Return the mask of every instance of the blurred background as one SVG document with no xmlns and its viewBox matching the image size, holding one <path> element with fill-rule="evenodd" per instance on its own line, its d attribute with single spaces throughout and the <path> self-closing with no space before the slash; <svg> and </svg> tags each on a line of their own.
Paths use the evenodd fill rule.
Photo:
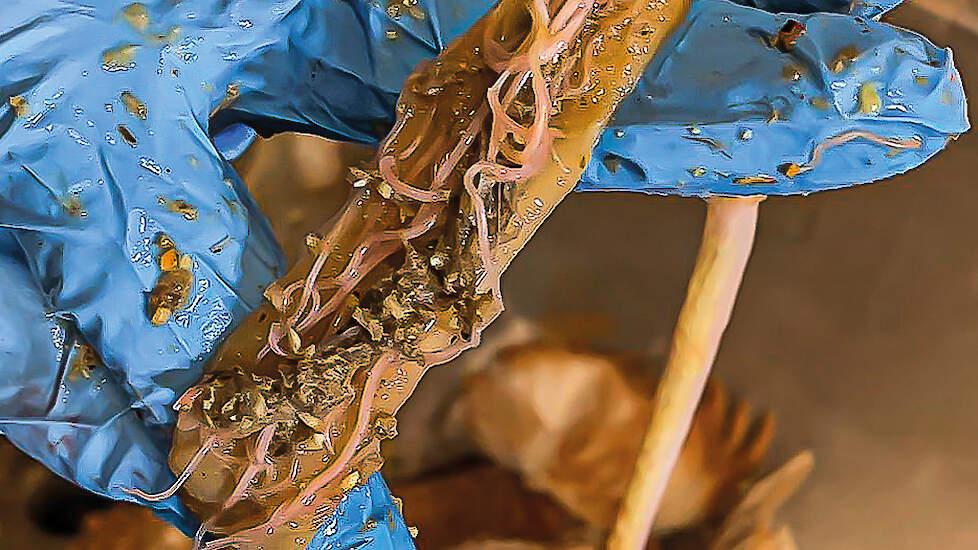
<svg viewBox="0 0 978 550">
<path fill-rule="evenodd" d="M 735 313 L 717 360 L 715 380 L 701 411 L 663 512 L 672 531 L 658 533 L 655 547 L 753 550 L 796 547 L 871 550 L 978 549 L 978 437 L 978 245 L 978 188 L 974 174 L 978 137 L 966 135 L 922 169 L 881 184 L 793 199 L 770 199 L 762 205 L 757 242 Z M 609 522 L 647 420 L 649 396 L 668 344 L 696 253 L 705 211 L 700 201 L 595 193 L 568 197 L 503 278 L 507 312 L 485 335 L 483 348 L 429 373 L 399 417 L 399 437 L 386 444 L 386 475 L 410 525 L 419 527 L 419 548 L 489 548 L 594 547 Z M 53 477 L 4 443 L 0 447 L 0 540 L 3 548 L 176 550 L 190 547 L 183 538 L 139 509 L 112 506 Z M 346 194 L 345 167 L 370 157 L 370 150 L 305 136 L 283 135 L 254 145 L 237 164 L 292 258 L 301 253 L 303 234 L 318 227 L 339 206 Z M 969 92 L 978 86 L 978 0 L 917 0 L 889 18 L 953 49 Z M 757 537 L 732 536 L 743 525 Z M 816 465 L 806 481 L 810 455 Z"/>
</svg>

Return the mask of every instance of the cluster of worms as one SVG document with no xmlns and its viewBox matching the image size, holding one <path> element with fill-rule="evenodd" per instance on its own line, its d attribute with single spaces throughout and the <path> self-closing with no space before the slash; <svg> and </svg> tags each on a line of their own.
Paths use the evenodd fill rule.
<svg viewBox="0 0 978 550">
<path fill-rule="evenodd" d="M 381 144 L 374 164 L 350 169 L 352 192 L 347 204 L 319 233 L 306 237 L 311 254 L 265 293 L 268 302 L 235 330 L 212 361 L 208 376 L 175 403 L 179 413 L 170 466 L 181 473 L 171 488 L 161 494 L 132 493 L 147 500 L 161 500 L 177 494 L 204 520 L 195 543 L 206 550 L 304 548 L 350 490 L 381 468 L 380 441 L 397 434 L 395 415 L 428 367 L 447 362 L 478 343 L 480 333 L 502 310 L 499 277 L 510 261 L 579 178 L 595 140 L 617 104 L 628 95 L 661 40 L 684 17 L 688 2 L 680 0 L 504 0 L 436 59 L 419 68 L 403 87 L 394 127 Z"/>
</svg>

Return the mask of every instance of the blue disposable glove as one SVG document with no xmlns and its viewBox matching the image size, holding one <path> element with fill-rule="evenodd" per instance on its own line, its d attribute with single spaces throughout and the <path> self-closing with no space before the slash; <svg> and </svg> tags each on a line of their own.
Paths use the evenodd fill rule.
<svg viewBox="0 0 978 550">
<path fill-rule="evenodd" d="M 265 222 L 226 160 L 244 149 L 255 135 L 293 129 L 357 142 L 374 142 L 390 125 L 399 87 L 418 61 L 431 57 L 487 10 L 489 2 L 420 0 L 418 18 L 406 9 L 399 15 L 364 0 L 282 0 L 278 2 L 199 0 L 149 2 L 16 0 L 0 12 L 0 173 L 0 275 L 14 292 L 3 294 L 0 321 L 11 326 L 1 337 L 4 379 L 0 387 L 0 413 L 10 440 L 62 475 L 94 491 L 128 499 L 122 488 L 162 489 L 173 479 L 166 466 L 173 400 L 199 379 L 204 361 L 221 337 L 260 302 L 263 288 L 282 272 L 282 257 Z M 659 57 L 601 140 L 580 188 L 692 195 L 801 193 L 889 176 L 921 163 L 966 126 L 960 82 L 948 55 L 914 34 L 846 16 L 816 15 L 804 20 L 809 30 L 792 55 L 771 50 L 747 31 L 775 32 L 787 18 L 717 0 L 697 0 L 692 17 Z M 827 153 L 815 170 L 759 189 L 734 183 L 737 177 L 772 171 L 781 160 L 803 162 L 819 140 L 853 128 L 921 136 L 923 147 L 889 157 L 885 148 L 855 141 Z M 160 327 L 149 322 L 145 298 L 160 275 L 154 238 L 165 232 L 191 261 L 194 280 L 187 307 Z M 901 92 L 905 112 L 853 117 L 854 84 L 869 75 Z M 348 506 L 369 513 L 390 510 L 384 485 L 377 476 L 347 497 Z M 827 8 L 846 13 L 848 2 L 755 0 L 757 7 L 800 12 Z M 825 73 L 836 50 L 850 43 L 874 54 L 855 61 L 846 75 Z M 780 76 L 786 61 L 799 62 L 813 71 L 789 87 Z M 193 521 L 175 498 L 156 506 L 189 529 Z M 399 517 L 372 540 L 407 543 Z M 781 120 L 767 125 L 769 113 L 731 105 L 758 101 L 778 107 Z M 316 539 L 340 547 L 349 546 L 342 529 L 329 530 L 329 521 Z M 872 18 L 896 2 L 861 3 L 857 15 Z M 805 107 L 815 90 L 833 106 L 822 113 Z M 90 342 L 105 365 L 82 356 L 81 341 Z"/>
<path fill-rule="evenodd" d="M 242 121 L 265 133 L 294 129 L 352 141 L 373 142 L 389 128 L 400 85 L 419 61 L 435 56 L 447 39 L 467 29 L 490 5 L 484 1 L 420 2 L 424 17 L 394 14 L 367 0 L 286 0 L 282 1 L 158 0 L 134 4 L 121 0 L 12 0 L 0 10 L 0 271 L 6 285 L 0 321 L 10 328 L 1 335 L 0 398 L 2 429 L 12 442 L 66 478 L 105 496 L 132 500 L 124 489 L 162 490 L 174 480 L 166 465 L 175 398 L 200 379 L 203 365 L 220 338 L 261 302 L 264 287 L 284 272 L 284 260 L 269 227 L 218 146 L 230 155 L 241 145 Z M 188 260 L 193 278 L 184 307 L 153 324 L 146 297 L 161 278 L 159 237 L 164 233 Z M 176 497 L 153 506 L 191 531 L 194 521 Z M 75 343 L 85 341 L 93 346 L 98 360 L 78 374 Z M 214 141 L 210 137 L 226 127 L 233 130 Z"/>
<path fill-rule="evenodd" d="M 808 15 L 776 14 L 719 0 L 697 0 L 686 21 L 651 64 L 633 94 L 623 102 L 596 147 L 578 190 L 635 191 L 653 194 L 706 197 L 713 195 L 782 195 L 803 194 L 881 180 L 918 166 L 945 147 L 949 139 L 969 129 L 963 86 L 949 50 L 941 50 L 919 35 L 871 19 L 899 2 L 856 2 L 853 14 L 819 13 Z M 782 52 L 767 42 L 791 18 L 803 23 L 807 30 L 792 51 Z M 848 2 L 789 0 L 751 0 L 753 4 L 771 9 L 809 11 L 813 6 L 835 4 L 840 11 L 848 11 Z M 896 149 L 858 136 L 871 134 L 905 146 Z M 828 148 L 831 139 L 843 135 L 852 139 Z M 807 167 L 792 178 L 789 166 Z"/>
</svg>

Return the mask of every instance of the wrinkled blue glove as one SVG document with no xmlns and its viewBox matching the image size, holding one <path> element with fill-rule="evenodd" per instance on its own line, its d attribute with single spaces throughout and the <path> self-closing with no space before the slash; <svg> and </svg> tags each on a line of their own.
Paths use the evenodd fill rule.
<svg viewBox="0 0 978 550">
<path fill-rule="evenodd" d="M 920 35 L 871 20 L 900 2 L 855 2 L 852 15 L 829 13 L 805 15 L 776 14 L 719 0 L 699 0 L 693 4 L 689 17 L 649 67 L 633 94 L 623 102 L 594 150 L 593 157 L 577 189 L 705 197 L 713 195 L 795 195 L 881 180 L 917 167 L 946 146 L 949 138 L 969 130 L 963 86 L 949 50 L 940 50 Z M 753 0 L 749 3 L 772 10 L 808 12 L 817 7 L 849 11 L 849 1 Z M 791 18 L 803 23 L 807 30 L 792 51 L 781 52 L 767 42 Z M 868 133 L 891 141 L 880 145 L 860 136 Z M 849 141 L 829 147 L 831 138 L 848 135 Z M 796 174 L 784 169 L 790 164 L 805 170 Z M 913 144 L 908 148 L 892 148 L 887 143 Z"/>
<path fill-rule="evenodd" d="M 263 287 L 282 273 L 283 261 L 267 224 L 226 160 L 241 152 L 255 135 L 294 130 L 365 143 L 375 142 L 390 126 L 399 87 L 418 61 L 432 57 L 487 10 L 490 2 L 419 0 L 424 19 L 390 13 L 366 0 L 282 0 L 275 2 L 211 0 L 157 1 L 134 6 L 117 0 L 13 0 L 0 13 L 0 209 L 0 277 L 9 289 L 0 295 L 1 412 L 3 430 L 14 443 L 68 479 L 112 498 L 131 499 L 120 488 L 164 489 L 174 478 L 166 467 L 174 399 L 200 378 L 202 366 L 218 341 L 261 300 Z M 756 37 L 758 32 L 775 32 L 787 18 L 718 0 L 697 0 L 692 16 L 666 47 L 603 136 L 579 188 L 690 195 L 802 193 L 882 178 L 916 166 L 942 147 L 948 136 L 967 130 L 961 85 L 949 55 L 916 35 L 869 20 L 898 2 L 860 2 L 851 16 L 819 14 L 803 18 L 809 30 L 792 53 L 777 52 Z M 371 539 L 373 549 L 411 546 L 379 475 L 350 493 L 342 509 L 308 548 L 352 547 Z M 148 321 L 145 298 L 159 276 L 153 239 L 162 231 L 193 261 L 194 286 L 187 307 L 159 328 Z M 789 179 L 775 171 L 780 162 L 805 162 L 819 141 L 855 127 L 897 137 L 921 136 L 923 147 L 890 156 L 887 148 L 856 140 L 828 151 L 814 170 Z M 756 0 L 754 6 L 774 11 L 850 10 L 846 1 Z M 879 82 L 884 104 L 876 116 L 855 115 L 856 89 L 867 77 Z M 851 43 L 863 53 L 839 76 L 827 69 L 837 51 Z M 154 506 L 188 531 L 194 522 L 176 498 Z M 734 183 L 738 177 L 772 172 L 778 183 L 761 188 Z M 378 521 L 366 538 L 356 540 L 365 517 L 389 514 L 397 521 Z M 799 81 L 787 84 L 781 74 L 789 61 L 809 69 Z M 90 361 L 79 342 L 90 342 L 100 360 Z M 814 109 L 814 97 L 823 97 L 831 109 Z M 194 210 L 172 208 L 174 201 L 186 201 Z M 768 125 L 772 105 L 780 119 Z"/>
<path fill-rule="evenodd" d="M 62 476 L 103 495 L 132 501 L 122 488 L 159 491 L 174 481 L 166 463 L 175 399 L 200 379 L 205 361 L 219 340 L 261 302 L 264 287 L 283 273 L 284 261 L 268 224 L 217 146 L 232 154 L 236 140 L 211 136 L 242 121 L 265 134 L 294 129 L 359 142 L 373 142 L 389 128 L 400 85 L 419 61 L 435 56 L 448 38 L 466 30 L 491 4 L 483 1 L 421 2 L 424 20 L 406 14 L 393 21 L 381 6 L 365 0 L 287 0 L 283 1 L 157 0 L 134 5 L 122 0 L 12 0 L 0 10 L 0 176 L 0 274 L 11 291 L 2 293 L 0 348 L 0 426 L 11 441 Z M 150 322 L 146 300 L 161 274 L 156 241 L 162 232 L 192 261 L 193 283 L 185 306 L 160 327 Z M 152 506 L 190 532 L 196 522 L 176 497 Z M 100 364 L 81 368 L 75 343 L 86 341 L 96 350 Z"/>
</svg>

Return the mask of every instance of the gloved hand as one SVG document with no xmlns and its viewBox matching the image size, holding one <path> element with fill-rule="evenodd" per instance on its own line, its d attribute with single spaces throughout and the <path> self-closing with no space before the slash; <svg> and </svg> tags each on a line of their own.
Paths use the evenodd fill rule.
<svg viewBox="0 0 978 550">
<path fill-rule="evenodd" d="M 969 130 L 963 86 L 950 50 L 939 49 L 920 35 L 872 20 L 900 1 L 854 1 L 849 17 L 849 0 L 747 0 L 743 2 L 770 10 L 809 12 L 813 9 L 834 8 L 840 13 L 777 14 L 718 0 L 698 0 L 662 55 L 656 57 L 631 96 L 624 101 L 593 152 L 593 159 L 576 190 L 635 191 L 652 194 L 706 197 L 713 195 L 794 195 L 872 182 L 915 168 L 944 148 L 950 138 Z M 771 41 L 790 18 L 801 23 L 806 29 L 793 48 L 778 49 Z"/>
<path fill-rule="evenodd" d="M 401 83 L 420 60 L 433 57 L 450 37 L 465 31 L 490 5 L 476 0 L 402 5 L 400 14 L 369 1 L 301 0 L 229 2 L 225 0 L 149 1 L 134 4 L 124 0 L 12 0 L 0 12 L 0 274 L 9 289 L 0 294 L 0 320 L 7 329 L 0 336 L 0 414 L 4 433 L 19 447 L 77 484 L 113 498 L 133 500 L 123 489 L 161 490 L 174 481 L 166 462 L 175 399 L 201 377 L 203 364 L 220 338 L 261 301 L 264 287 L 282 273 L 284 260 L 267 223 L 217 145 L 229 153 L 242 142 L 232 134 L 210 139 L 222 129 L 244 121 L 265 134 L 285 130 L 308 131 L 335 138 L 369 143 L 387 132 Z M 175 497 L 155 506 L 191 532 L 194 521 Z"/>
<path fill-rule="evenodd" d="M 4 431 L 12 441 L 62 475 L 96 492 L 131 500 L 122 488 L 163 489 L 174 479 L 166 466 L 172 402 L 201 376 L 202 366 L 218 341 L 260 301 L 264 287 L 281 273 L 283 260 L 267 224 L 228 163 L 254 136 L 292 129 L 369 144 L 390 127 L 399 86 L 418 62 L 433 56 L 488 9 L 489 0 L 419 0 L 386 8 L 366 0 L 295 0 L 231 2 L 224 0 L 158 0 L 137 5 L 118 0 L 13 0 L 0 13 L 0 276 L 7 284 L 2 303 L 0 408 Z M 719 0 L 697 0 L 691 17 L 621 109 L 600 142 L 580 188 L 692 195 L 805 192 L 884 177 L 919 164 L 943 146 L 947 136 L 965 131 L 963 92 L 949 55 L 911 33 L 866 20 L 820 14 L 803 19 L 809 28 L 792 55 L 774 51 L 750 32 L 777 30 L 786 18 Z M 818 142 L 853 128 L 921 136 L 922 147 L 888 157 L 888 148 L 855 140 L 826 153 L 817 168 L 791 178 L 775 172 L 780 162 L 805 163 Z M 348 496 L 347 509 L 394 515 L 384 483 L 377 477 Z M 752 4 L 771 10 L 849 9 L 847 1 L 755 0 Z M 876 114 L 853 114 L 860 98 L 856 86 L 869 77 L 880 83 L 881 104 Z M 409 545 L 399 516 L 396 522 L 377 522 L 375 540 Z M 865 53 L 838 75 L 828 68 L 848 43 Z M 188 530 L 193 522 L 175 497 L 157 506 Z M 734 182 L 737 178 L 771 171 L 778 184 L 757 188 Z M 896 1 L 860 4 L 858 15 L 872 18 Z M 317 540 L 348 543 L 328 521 Z M 810 71 L 789 84 L 782 75 L 790 62 Z"/>
</svg>

